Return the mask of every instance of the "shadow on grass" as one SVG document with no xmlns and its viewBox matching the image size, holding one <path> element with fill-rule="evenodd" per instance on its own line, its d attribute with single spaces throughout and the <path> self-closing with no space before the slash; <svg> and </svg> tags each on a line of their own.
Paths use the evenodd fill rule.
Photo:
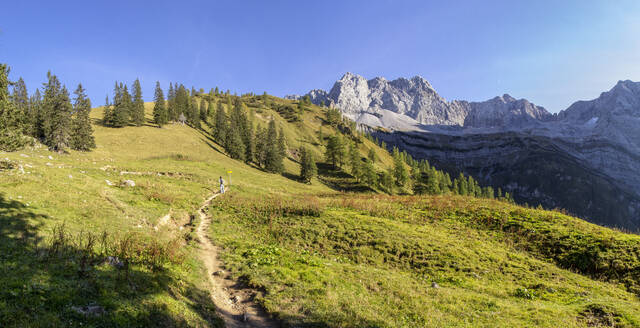
<svg viewBox="0 0 640 328">
<path fill-rule="evenodd" d="M 169 295 L 187 305 L 200 319 L 212 326 L 221 327 L 222 323 L 215 313 L 215 308 L 207 292 L 174 277 L 169 270 L 163 269 L 153 271 L 139 265 L 132 265 L 126 278 L 120 271 L 105 262 L 105 256 L 92 251 L 88 254 L 81 238 L 76 235 L 69 235 L 68 241 L 61 246 L 38 236 L 43 223 L 49 217 L 33 212 L 31 208 L 20 202 L 7 199 L 0 193 L 0 320 L 2 327 L 180 327 L 191 325 L 180 313 L 181 309 L 170 309 L 171 304 L 153 298 L 157 295 Z M 103 313 L 95 315 L 85 315 L 73 309 L 77 307 L 96 306 Z"/>
<path fill-rule="evenodd" d="M 374 192 L 374 190 L 360 182 L 359 182 L 351 175 L 338 168 L 337 168 L 330 164 L 326 163 L 317 163 L 318 173 L 318 179 L 324 184 L 334 190 L 344 192 Z"/>
</svg>

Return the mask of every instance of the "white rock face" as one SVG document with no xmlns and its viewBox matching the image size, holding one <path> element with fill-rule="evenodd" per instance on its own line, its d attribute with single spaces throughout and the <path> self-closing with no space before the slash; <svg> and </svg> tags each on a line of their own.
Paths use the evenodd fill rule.
<svg viewBox="0 0 640 328">
<path fill-rule="evenodd" d="M 525 99 L 516 99 L 506 94 L 483 102 L 470 102 L 462 100 L 448 101 L 441 97 L 426 80 L 417 76 L 410 79 L 401 78 L 391 81 L 379 77 L 369 80 L 351 73 L 346 73 L 329 92 L 315 90 L 307 94 L 315 104 L 324 103 L 338 108 L 348 117 L 363 125 L 371 127 L 381 127 L 394 131 L 430 134 L 429 139 L 411 138 L 409 152 L 421 158 L 439 158 L 440 162 L 455 166 L 464 171 L 471 158 L 476 158 L 475 167 L 481 168 L 491 161 L 496 168 L 504 164 L 502 160 L 509 151 L 519 154 L 527 154 L 533 151 L 530 147 L 542 147 L 547 151 L 580 164 L 588 171 L 609 181 L 617 188 L 631 191 L 636 196 L 628 196 L 629 202 L 635 204 L 640 203 L 640 120 L 640 82 L 620 81 L 610 90 L 601 94 L 597 99 L 577 102 L 558 114 L 551 114 L 542 107 L 534 105 Z M 640 210 L 634 205 L 629 211 L 629 218 L 640 228 Z M 549 140 L 549 143 L 528 145 L 518 140 L 524 138 L 535 138 L 532 140 Z M 544 190 L 533 188 L 537 192 L 529 192 L 531 197 L 545 198 Z M 496 147 L 496 135 L 501 140 L 513 140 L 506 146 Z M 491 182 L 491 173 L 483 173 L 482 180 Z M 455 145 L 444 136 L 457 136 Z M 392 135 L 387 143 L 393 144 Z M 443 136 L 441 145 L 438 135 Z M 557 180 L 561 185 L 567 181 Z M 520 186 L 523 191 L 527 186 Z M 470 146 L 473 152 L 467 151 Z"/>
<path fill-rule="evenodd" d="M 341 79 L 337 81 L 328 93 L 322 90 L 312 90 L 307 94 L 313 103 L 337 107 L 348 117 L 361 124 L 406 130 L 420 130 L 421 126 L 428 125 L 468 127 L 520 127 L 551 119 L 553 116 L 544 109 L 523 99 L 517 100 L 508 95 L 494 98 L 485 102 L 448 101 L 440 96 L 425 78 L 418 76 L 409 79 L 401 78 L 391 81 L 381 77 L 368 80 L 361 76 L 347 72 Z M 299 99 L 299 96 L 287 96 L 291 99 Z M 371 115 L 378 118 L 373 120 Z"/>
</svg>

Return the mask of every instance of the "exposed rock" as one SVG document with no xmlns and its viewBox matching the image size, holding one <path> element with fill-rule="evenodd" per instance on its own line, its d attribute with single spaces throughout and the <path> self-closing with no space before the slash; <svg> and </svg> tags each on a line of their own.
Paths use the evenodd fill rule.
<svg viewBox="0 0 640 328">
<path fill-rule="evenodd" d="M 435 289 L 441 288 L 440 287 L 436 282 L 432 282 L 431 287 Z"/>
<path fill-rule="evenodd" d="M 106 184 L 109 186 L 113 186 L 114 184 L 109 180 L 105 180 Z"/>
<path fill-rule="evenodd" d="M 124 180 L 121 184 L 121 186 L 126 187 L 135 187 L 135 182 L 132 180 Z"/>
<path fill-rule="evenodd" d="M 601 94 L 597 99 L 577 102 L 558 114 L 552 114 L 524 99 L 518 100 L 506 94 L 483 102 L 448 101 L 438 95 L 430 84 L 421 77 L 388 81 L 383 78 L 367 79 L 347 72 L 328 93 L 318 89 L 307 94 L 316 105 L 322 101 L 340 108 L 344 115 L 367 127 L 388 144 L 406 150 L 416 158 L 429 160 L 454 174 L 460 171 L 472 175 L 483 184 L 509 191 L 517 201 L 552 208 L 559 207 L 596 223 L 634 230 L 640 229 L 640 165 L 640 82 L 620 81 L 610 90 Z M 375 130 L 378 126 L 395 132 L 391 135 Z"/>
<path fill-rule="evenodd" d="M 517 100 L 509 95 L 505 95 L 483 102 L 453 101 L 449 102 L 442 98 L 424 78 L 417 76 L 410 79 L 401 78 L 391 81 L 378 77 L 367 81 L 364 77 L 347 72 L 333 87 L 329 93 L 322 90 L 312 90 L 307 94 L 314 104 L 324 103 L 339 108 L 348 117 L 361 124 L 401 130 L 419 130 L 421 125 L 434 125 L 468 127 L 486 127 L 527 126 L 539 121 L 550 120 L 553 116 L 543 108 L 532 104 L 525 99 Z"/>
</svg>

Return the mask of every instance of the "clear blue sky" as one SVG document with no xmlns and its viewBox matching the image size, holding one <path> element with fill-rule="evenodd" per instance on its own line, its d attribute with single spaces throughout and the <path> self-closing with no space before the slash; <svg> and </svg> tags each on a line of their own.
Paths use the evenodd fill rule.
<svg viewBox="0 0 640 328">
<path fill-rule="evenodd" d="M 328 89 L 348 70 L 367 77 L 383 76 L 387 78 L 423 76 L 447 99 L 483 100 L 506 93 L 518 98 L 526 98 L 555 112 L 565 108 L 575 100 L 594 98 L 622 79 L 640 80 L 640 1 L 454 1 L 376 1 L 152 1 L 24 1 L 4 1 L 0 15 L 0 61 L 12 66 L 12 78 L 24 77 L 31 92 L 44 81 L 47 70 L 52 70 L 71 90 L 81 81 L 96 105 L 100 105 L 116 79 L 130 83 L 138 76 L 142 81 L 146 99 L 151 100 L 156 79 L 166 89 L 170 80 L 207 89 L 217 86 L 239 93 L 301 94 L 313 88 Z"/>
</svg>

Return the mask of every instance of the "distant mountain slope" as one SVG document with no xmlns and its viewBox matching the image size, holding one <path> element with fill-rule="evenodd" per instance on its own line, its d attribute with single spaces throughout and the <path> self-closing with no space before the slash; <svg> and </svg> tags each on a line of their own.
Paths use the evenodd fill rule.
<svg viewBox="0 0 640 328">
<path fill-rule="evenodd" d="M 414 157 L 432 160 L 447 168 L 473 174 L 481 182 L 504 188 L 514 194 L 517 200 L 547 206 L 562 207 L 594 222 L 637 230 L 640 226 L 640 149 L 640 82 L 620 81 L 609 91 L 602 93 L 597 99 L 577 102 L 558 114 L 552 114 L 524 99 L 517 100 L 507 94 L 483 102 L 447 101 L 438 95 L 431 85 L 420 77 L 388 81 L 383 78 L 367 79 L 347 72 L 328 93 L 317 89 L 307 94 L 314 103 L 324 103 L 340 108 L 345 115 L 370 128 L 385 128 L 374 133 L 389 144 L 398 146 L 410 152 Z M 567 173 L 567 167 L 582 168 L 580 189 L 576 189 L 574 175 Z M 533 144 L 542 143 L 549 146 L 544 155 L 536 151 L 532 144 L 522 140 L 535 140 Z M 535 180 L 550 180 L 553 184 L 539 183 Z M 495 167 L 500 167 L 504 171 L 496 172 Z M 611 186 L 603 188 L 602 181 Z M 551 159 L 555 165 L 547 165 Z M 532 178 L 523 180 L 524 175 Z"/>
</svg>

